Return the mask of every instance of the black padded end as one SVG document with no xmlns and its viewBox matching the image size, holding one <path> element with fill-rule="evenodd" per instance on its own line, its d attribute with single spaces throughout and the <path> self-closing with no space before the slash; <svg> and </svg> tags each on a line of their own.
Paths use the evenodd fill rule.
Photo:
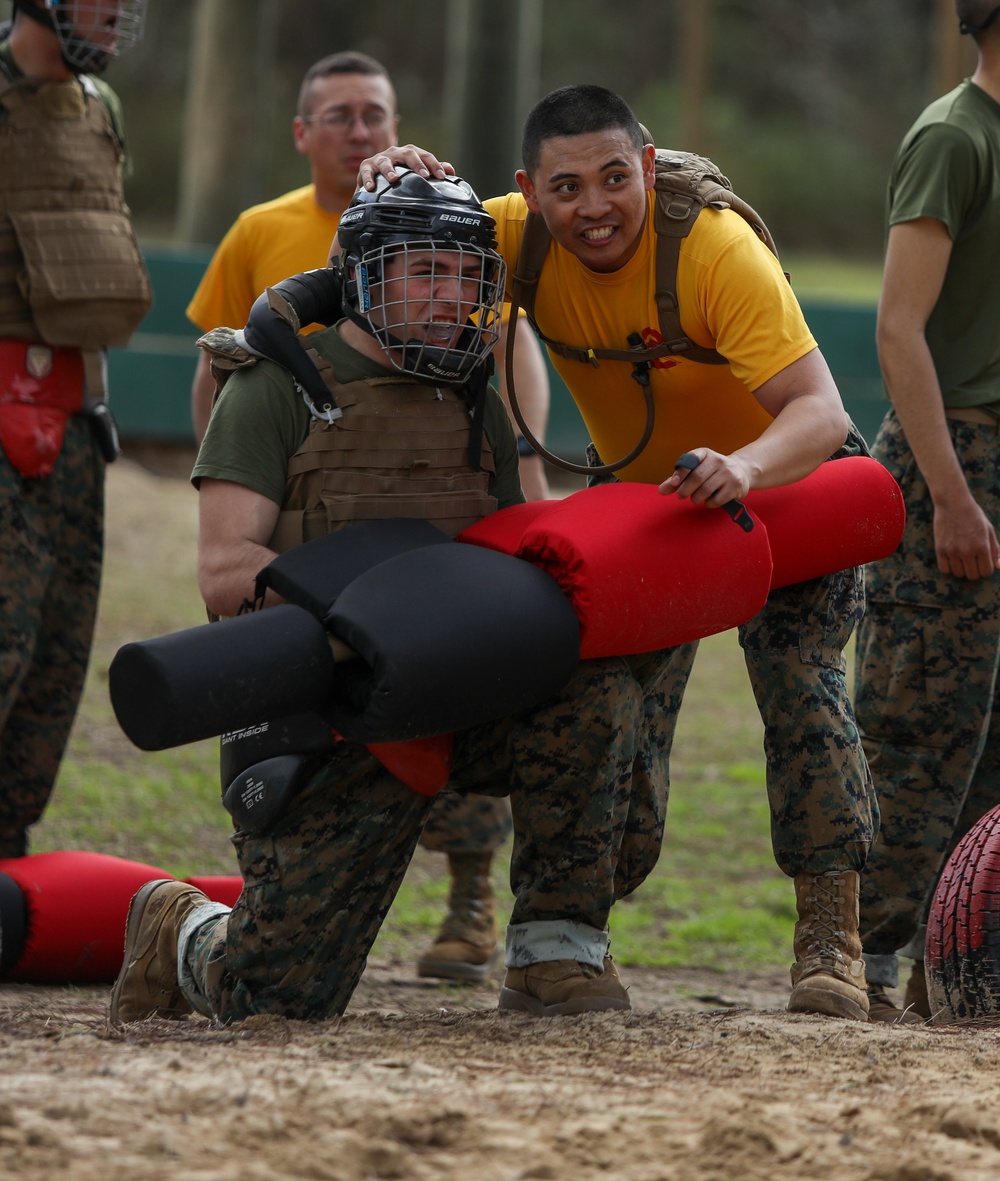
<svg viewBox="0 0 1000 1181">
<path fill-rule="evenodd" d="M 309 613 L 296 606 L 284 604 L 263 611 L 124 646 L 119 650 L 109 668 L 109 689 L 116 716 L 127 737 L 142 750 L 160 750 L 212 737 L 272 719 L 322 708 L 331 692 L 336 668 L 323 625 Z"/>
<path fill-rule="evenodd" d="M 27 933 L 27 909 L 21 889 L 11 877 L 0 873 L 0 979 L 4 978 L 15 965 L 20 956 Z"/>
</svg>

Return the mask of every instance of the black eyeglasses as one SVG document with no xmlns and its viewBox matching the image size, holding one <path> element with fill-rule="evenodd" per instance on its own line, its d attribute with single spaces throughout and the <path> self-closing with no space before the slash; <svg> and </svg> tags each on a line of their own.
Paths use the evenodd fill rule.
<svg viewBox="0 0 1000 1181">
<path fill-rule="evenodd" d="M 356 121 L 360 118 L 369 131 L 376 131 L 385 127 L 390 122 L 390 116 L 386 111 L 377 109 L 362 111 L 338 109 L 324 112 L 318 115 L 303 117 L 303 122 L 307 124 L 318 123 L 325 127 L 339 131 L 344 131 L 352 127 Z"/>
</svg>

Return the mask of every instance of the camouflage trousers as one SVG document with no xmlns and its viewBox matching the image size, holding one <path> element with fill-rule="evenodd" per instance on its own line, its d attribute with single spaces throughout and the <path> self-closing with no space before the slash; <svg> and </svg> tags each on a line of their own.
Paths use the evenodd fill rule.
<svg viewBox="0 0 1000 1181">
<path fill-rule="evenodd" d="M 27 851 L 27 829 L 39 819 L 49 800 L 83 689 L 97 608 L 103 547 L 104 464 L 97 453 L 86 418 L 75 414 L 68 422 L 62 452 L 50 476 L 24 479 L 0 451 L 0 600 L 3 610 L 3 628 L 0 637 L 0 857 L 21 856 Z"/>
<path fill-rule="evenodd" d="M 865 613 L 865 582 L 861 569 L 849 569 L 771 592 L 763 611 L 738 631 L 754 693 L 763 723 L 772 842 L 777 864 L 788 875 L 862 869 L 879 828 L 879 808 L 846 683 L 845 648 Z M 852 422 L 846 441 L 830 459 L 869 454 L 866 442 Z"/>
<path fill-rule="evenodd" d="M 851 569 L 772 591 L 763 610 L 738 632 L 757 705 L 763 722 L 772 845 L 777 865 L 788 875 L 863 868 L 879 824 L 878 805 L 846 684 L 844 649 L 864 611 L 864 584 L 861 570 Z"/>
<path fill-rule="evenodd" d="M 436 797 L 424 826 L 419 843 L 430 851 L 448 854 L 493 853 L 505 842 L 512 829 L 510 802 L 506 797 L 494 797 L 478 794 L 459 794 L 448 790 Z"/>
<path fill-rule="evenodd" d="M 613 902 L 636 888 L 655 865 L 662 839 L 668 790 L 667 769 L 680 693 L 691 662 L 686 649 L 631 658 L 584 661 L 562 692 L 536 708 L 457 735 L 450 789 L 510 796 L 514 827 L 510 882 L 515 898 L 511 926 L 557 923 L 572 931 L 604 933 Z M 182 938 L 180 977 L 195 1007 L 229 1020 L 266 1012 L 314 1020 L 344 1012 L 364 968 L 366 957 L 399 886 L 432 803 L 404 787 L 362 749 L 344 745 L 322 767 L 267 836 L 233 835 L 245 887 L 234 909 L 223 915 L 214 907 Z"/>
<path fill-rule="evenodd" d="M 974 581 L 940 573 L 934 551 L 933 503 L 894 413 L 890 410 L 877 437 L 874 451 L 902 486 L 908 518 L 903 541 L 894 555 L 868 567 L 869 609 L 858 635 L 855 699 L 861 732 L 877 787 L 882 814 L 882 829 L 861 882 L 861 934 L 866 955 L 889 958 L 881 984 L 894 985 L 894 953 L 915 935 L 948 853 L 969 828 L 1000 799 L 1000 720 L 997 707 L 1000 654 L 1000 575 Z M 993 427 L 949 420 L 950 435 L 972 493 L 994 525 L 1000 524 L 1000 433 Z"/>
</svg>

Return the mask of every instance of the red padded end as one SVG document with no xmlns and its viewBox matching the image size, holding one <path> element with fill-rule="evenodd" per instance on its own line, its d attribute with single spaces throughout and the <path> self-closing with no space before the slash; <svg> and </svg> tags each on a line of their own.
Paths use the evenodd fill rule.
<svg viewBox="0 0 1000 1181">
<path fill-rule="evenodd" d="M 490 514 L 457 535 L 456 540 L 478 545 L 510 555 L 517 555 L 525 530 L 543 516 L 554 510 L 562 502 L 553 500 L 540 500 L 506 508 Z"/>
<path fill-rule="evenodd" d="M 626 655 L 701 638 L 746 622 L 762 608 L 769 590 L 881 559 L 892 553 L 901 541 L 906 515 L 901 494 L 891 474 L 873 458 L 851 457 L 823 464 L 807 478 L 791 485 L 750 493 L 744 500 L 757 526 L 747 535 L 724 512 L 697 507 L 675 497 L 662 497 L 653 485 L 619 483 L 582 490 L 560 501 L 538 502 L 495 512 L 461 533 L 458 539 L 533 561 L 555 579 L 576 610 L 581 626 L 581 657 Z"/>
<path fill-rule="evenodd" d="M 751 492 L 744 501 L 767 530 L 773 565 L 772 586 L 778 588 L 884 558 L 894 552 L 902 538 L 905 521 L 903 497 L 894 478 L 881 463 L 869 457 L 850 457 L 825 463 L 801 481 L 783 487 Z"/>
<path fill-rule="evenodd" d="M 62 851 L 0 861 L 0 872 L 14 880 L 23 893 L 27 911 L 27 933 L 22 951 L 6 978 L 30 983 L 109 982 L 115 979 L 121 967 L 127 913 L 132 896 L 149 880 L 173 877 L 159 868 L 107 855 L 83 851 Z"/>
<path fill-rule="evenodd" d="M 701 508 L 674 497 L 663 497 L 652 484 L 604 485 L 575 493 L 525 531 L 519 553 L 555 578 L 576 609 L 581 625 L 581 657 L 588 658 L 633 654 L 687 642 L 731 628 L 752 618 L 763 607 L 770 584 L 771 562 L 765 531 L 742 532 L 726 514 Z"/>
</svg>

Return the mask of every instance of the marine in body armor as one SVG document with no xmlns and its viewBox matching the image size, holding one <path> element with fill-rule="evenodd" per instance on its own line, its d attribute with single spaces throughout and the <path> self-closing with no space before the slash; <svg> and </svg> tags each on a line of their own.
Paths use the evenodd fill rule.
<svg viewBox="0 0 1000 1181">
<path fill-rule="evenodd" d="M 27 851 L 29 827 L 39 819 L 50 796 L 83 688 L 96 611 L 103 545 L 103 467 L 116 451 L 116 440 L 107 405 L 104 349 L 125 343 L 151 304 L 148 280 L 132 231 L 122 189 L 123 138 L 120 108 L 112 90 L 90 76 L 139 37 L 144 2 L 15 0 L 12 24 L 0 28 L 0 298 L 0 480 L 4 489 L 0 557 L 4 586 L 5 627 L 0 656 L 4 672 L 0 701 L 0 752 L 4 771 L 0 799 L 0 857 L 22 856 Z"/>
<path fill-rule="evenodd" d="M 306 338 L 326 381 L 299 380 L 269 360 L 252 360 L 231 337 L 215 338 L 216 364 L 234 367 L 216 404 L 193 476 L 200 489 L 200 584 L 208 608 L 231 616 L 256 595 L 257 575 L 282 545 L 366 520 L 409 515 L 435 521 L 449 534 L 495 509 L 521 503 L 515 435 L 500 399 L 487 385 L 487 365 L 498 335 L 505 269 L 494 248 L 494 222 L 462 180 L 429 181 L 407 172 L 395 182 L 358 194 L 341 221 L 343 320 Z M 320 756 L 288 808 L 266 831 L 233 833 L 245 889 L 232 912 L 176 881 L 151 882 L 134 897 L 126 930 L 125 964 L 113 991 L 111 1015 L 116 1022 L 197 1012 L 227 1021 L 265 1012 L 316 1020 L 344 1011 L 420 835 L 431 801 L 405 787 L 362 747 L 341 742 Z M 516 897 L 506 936 L 506 975 L 499 1004 L 541 1016 L 630 1006 L 608 950 L 607 922 L 612 902 L 637 886 L 655 862 L 663 821 L 654 749 L 670 741 L 664 654 L 641 657 L 582 661 L 563 689 L 538 706 L 456 733 L 449 791 L 511 795 L 515 829 L 511 879 Z M 436 604 L 415 599 L 414 612 L 434 611 Z M 627 835 L 631 855 L 618 856 Z"/>
</svg>

